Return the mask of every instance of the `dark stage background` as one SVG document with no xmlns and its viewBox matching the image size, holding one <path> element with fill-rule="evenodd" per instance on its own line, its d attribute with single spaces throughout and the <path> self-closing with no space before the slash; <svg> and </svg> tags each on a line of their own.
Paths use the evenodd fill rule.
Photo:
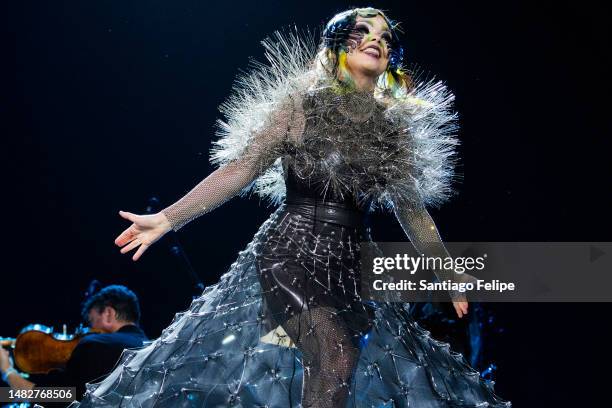
<svg viewBox="0 0 612 408">
<path fill-rule="evenodd" d="M 213 170 L 207 161 L 218 105 L 224 100 L 239 69 L 247 68 L 249 55 L 262 60 L 260 41 L 273 30 L 290 25 L 318 27 L 337 11 L 367 3 L 258 1 L 250 2 L 155 1 L 78 1 L 30 2 L 15 8 L 3 3 L 4 37 L 16 46 L 4 48 L 3 63 L 9 70 L 3 96 L 5 155 L 3 191 L 5 242 L 2 260 L 0 336 L 13 336 L 28 322 L 74 328 L 79 322 L 79 305 L 88 283 L 95 278 L 105 284 L 124 283 L 140 295 L 143 311 L 142 327 L 155 338 L 177 312 L 185 309 L 196 292 L 189 274 L 170 253 L 166 238 L 151 248 L 137 264 L 119 253 L 112 240 L 129 224 L 118 216 L 119 209 L 142 214 L 150 196 L 158 197 L 163 207 L 172 203 Z M 461 120 L 462 181 L 457 198 L 432 213 L 445 241 L 610 241 L 609 84 L 610 65 L 608 19 L 602 8 L 591 2 L 450 2 L 380 1 L 369 4 L 389 11 L 390 16 L 402 22 L 407 60 L 446 81 L 456 94 Z M 499 358 L 496 391 L 519 407 L 597 406 L 607 400 L 607 389 L 596 387 L 608 370 L 610 304 L 556 304 L 496 304 L 506 334 L 495 347 Z M 178 235 L 194 267 L 206 285 L 216 282 L 272 210 L 255 199 L 236 199 L 184 228 Z M 376 216 L 376 240 L 404 240 L 403 232 L 390 217 Z"/>
</svg>

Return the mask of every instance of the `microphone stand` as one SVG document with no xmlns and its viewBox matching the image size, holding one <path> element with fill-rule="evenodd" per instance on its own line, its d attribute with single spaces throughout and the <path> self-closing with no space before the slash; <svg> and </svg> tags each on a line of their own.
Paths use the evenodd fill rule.
<svg viewBox="0 0 612 408">
<path fill-rule="evenodd" d="M 184 267 L 190 276 L 198 295 L 202 293 L 205 288 L 206 287 L 193 267 L 187 255 L 179 241 L 177 235 L 174 231 L 170 231 L 167 235 L 167 240 L 170 252 L 173 256 L 177 258 Z M 147 202 L 145 213 L 149 214 L 153 214 L 159 211 L 160 200 L 156 197 L 150 197 Z"/>
</svg>

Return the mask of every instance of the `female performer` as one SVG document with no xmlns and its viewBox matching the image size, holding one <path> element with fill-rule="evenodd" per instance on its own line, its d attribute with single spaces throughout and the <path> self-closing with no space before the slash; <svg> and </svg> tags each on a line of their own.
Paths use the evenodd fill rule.
<svg viewBox="0 0 612 408">
<path fill-rule="evenodd" d="M 416 83 L 402 69 L 402 49 L 397 38 L 397 25 L 378 9 L 358 7 L 335 15 L 326 26 L 319 45 L 297 34 L 276 34 L 263 42 L 270 65 L 259 65 L 239 80 L 230 98 L 220 107 L 227 120 L 221 122 L 210 160 L 220 167 L 177 202 L 154 215 L 138 215 L 121 211 L 121 216 L 133 223 L 115 240 L 123 254 L 135 249 L 134 261 L 169 230 L 176 230 L 239 194 L 254 192 L 279 205 L 216 285 L 207 288 L 149 347 L 125 351 L 116 369 L 104 381 L 90 385 L 80 407 L 329 407 L 509 407 L 459 354 L 449 350 L 449 345 L 433 339 L 411 319 L 404 304 L 393 302 L 365 302 L 360 296 L 360 250 L 372 241 L 363 215 L 376 209 L 391 210 L 418 251 L 431 256 L 448 256 L 425 205 L 437 205 L 449 196 L 455 156 L 455 114 L 452 109 L 453 96 L 441 82 Z M 451 292 L 458 317 L 468 312 L 467 300 Z M 452 272 L 437 271 L 439 279 L 462 279 Z"/>
</svg>

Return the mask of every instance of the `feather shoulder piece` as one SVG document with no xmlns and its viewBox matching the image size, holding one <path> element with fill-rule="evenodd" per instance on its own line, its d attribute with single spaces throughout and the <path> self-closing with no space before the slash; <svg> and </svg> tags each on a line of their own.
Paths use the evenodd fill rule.
<svg viewBox="0 0 612 408">
<path fill-rule="evenodd" d="M 311 35 L 305 39 L 293 32 L 286 34 L 276 32 L 273 37 L 263 41 L 269 65 L 257 63 L 251 71 L 239 77 L 230 97 L 220 108 L 227 120 L 218 122 L 217 139 L 211 151 L 211 162 L 222 165 L 240 156 L 255 141 L 252 136 L 267 127 L 275 111 L 288 109 L 287 100 L 298 100 L 303 117 L 303 135 L 292 145 L 289 162 L 294 175 L 325 198 L 346 200 L 349 196 L 361 207 L 371 211 L 377 208 L 388 209 L 403 203 L 420 203 L 437 206 L 451 196 L 458 141 L 456 134 L 456 114 L 453 109 L 454 96 L 441 80 L 415 81 L 414 89 L 402 95 L 391 96 L 389 92 L 364 92 L 340 87 L 322 70 L 314 66 L 316 47 Z M 280 204 L 285 196 L 285 174 L 280 158 L 242 192 L 252 191 L 274 204 Z M 283 153 L 270 148 L 268 154 L 278 156 Z"/>
<path fill-rule="evenodd" d="M 274 131 L 274 119 L 293 108 L 293 101 L 307 89 L 315 81 L 316 73 L 312 67 L 317 45 L 311 32 L 301 33 L 295 29 L 284 31 L 276 31 L 273 35 L 262 40 L 267 64 L 252 60 L 249 69 L 240 73 L 235 80 L 230 95 L 218 108 L 225 118 L 217 120 L 215 136 L 210 153 L 210 163 L 221 166 L 239 158 L 249 149 L 262 142 L 254 136 L 262 133 Z M 285 194 L 282 165 L 279 156 L 283 153 L 282 148 L 272 149 L 268 146 L 256 146 L 263 156 L 260 161 L 265 163 L 272 162 L 273 164 L 244 189 L 240 194 L 254 193 L 274 204 L 280 204 Z"/>
<path fill-rule="evenodd" d="M 426 205 L 436 207 L 448 200 L 454 194 L 453 183 L 457 176 L 455 170 L 458 159 L 457 148 L 459 141 L 457 137 L 458 125 L 458 116 L 454 108 L 454 95 L 442 81 L 432 79 L 425 81 L 416 80 L 413 90 L 404 96 L 390 99 L 384 114 L 400 136 L 399 146 L 405 153 L 407 158 L 405 162 L 397 163 L 400 169 L 398 176 L 389 179 L 384 194 L 380 197 L 388 207 L 392 202 L 399 203 L 406 201 L 411 202 L 417 200 Z"/>
</svg>

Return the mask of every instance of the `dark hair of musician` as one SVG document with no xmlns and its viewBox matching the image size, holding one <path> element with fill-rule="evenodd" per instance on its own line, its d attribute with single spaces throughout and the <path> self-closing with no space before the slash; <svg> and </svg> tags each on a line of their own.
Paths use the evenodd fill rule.
<svg viewBox="0 0 612 408">
<path fill-rule="evenodd" d="M 112 307 L 116 312 L 117 319 L 127 322 L 138 323 L 140 318 L 140 308 L 138 298 L 134 292 L 122 285 L 111 285 L 105 287 L 89 298 L 84 302 L 81 314 L 84 320 L 87 321 L 88 313 L 94 308 L 100 313 L 108 306 Z"/>
</svg>

